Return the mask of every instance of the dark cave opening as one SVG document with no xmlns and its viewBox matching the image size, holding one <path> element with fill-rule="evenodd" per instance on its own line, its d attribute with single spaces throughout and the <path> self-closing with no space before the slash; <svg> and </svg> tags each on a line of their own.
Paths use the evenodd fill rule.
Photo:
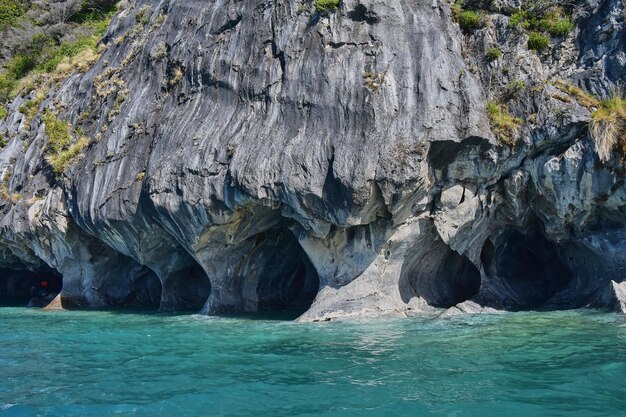
<svg viewBox="0 0 626 417">
<path fill-rule="evenodd" d="M 156 310 L 160 307 L 162 291 L 162 285 L 156 273 L 145 266 L 132 280 L 132 289 L 127 296 L 123 303 L 123 307 Z"/>
<path fill-rule="evenodd" d="M 23 269 L 0 268 L 0 306 L 20 306 L 43 307 L 47 305 L 54 297 L 60 293 L 63 284 L 61 275 L 51 268 L 41 268 L 35 271 Z"/>
<path fill-rule="evenodd" d="M 241 311 L 248 313 L 255 312 L 288 313 L 292 315 L 298 315 L 305 312 L 309 308 L 316 296 L 319 288 L 319 277 L 315 268 L 291 231 L 287 230 L 281 230 L 255 236 L 255 246 L 239 265 L 237 272 L 240 281 Z"/>
<path fill-rule="evenodd" d="M 448 308 L 467 300 L 478 294 L 481 283 L 481 276 L 477 267 L 465 256 L 453 250 L 436 235 L 434 244 L 427 251 L 423 251 L 421 246 L 416 248 L 408 263 L 403 266 L 400 279 L 400 293 L 404 302 L 408 303 L 412 297 L 419 296 L 431 306 L 443 308 Z"/>
<path fill-rule="evenodd" d="M 481 254 L 481 260 L 489 281 L 489 286 L 495 294 L 499 308 L 514 310 L 537 309 L 543 306 L 560 291 L 569 285 L 573 276 L 572 272 L 565 262 L 561 258 L 557 244 L 547 240 L 541 233 L 537 231 L 524 234 L 516 230 L 511 230 L 498 237 L 495 244 L 489 240 L 484 244 Z"/>
<path fill-rule="evenodd" d="M 211 292 L 211 284 L 209 279 L 202 267 L 190 257 L 184 267 L 182 267 L 168 274 L 163 281 L 163 287 L 160 306 L 160 311 L 191 311 L 196 312 L 200 311 L 206 302 Z"/>
</svg>

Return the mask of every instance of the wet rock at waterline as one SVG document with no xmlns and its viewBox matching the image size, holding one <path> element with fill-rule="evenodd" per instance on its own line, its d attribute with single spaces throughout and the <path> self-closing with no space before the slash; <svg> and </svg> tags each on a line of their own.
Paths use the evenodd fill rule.
<svg viewBox="0 0 626 417">
<path fill-rule="evenodd" d="M 212 3 L 185 1 L 133 2 L 115 18 L 102 41 L 102 56 L 91 68 L 52 85 L 31 123 L 19 109 L 29 97 L 16 97 L 0 130 L 10 141 L 0 152 L 0 168 L 6 189 L 1 205 L 0 267 L 30 273 L 45 267 L 63 276 L 62 305 L 77 308 L 136 307 L 215 314 L 294 310 L 306 321 L 362 316 L 401 316 L 436 311 L 463 313 L 486 311 L 593 307 L 614 309 L 615 301 L 605 295 L 612 281 L 623 282 L 626 249 L 624 168 L 618 155 L 601 163 L 587 129 L 592 111 L 554 85 L 559 79 L 575 83 L 601 96 L 624 80 L 617 62 L 624 57 L 624 4 L 617 0 L 579 4 L 599 21 L 612 20 L 614 26 L 581 24 L 563 40 L 539 54 L 526 48 L 527 37 L 507 25 L 507 15 L 492 14 L 493 23 L 464 37 L 446 1 L 344 1 L 336 12 L 318 14 L 288 1 L 259 2 L 250 0 Z M 48 138 L 42 114 L 51 114 L 92 139 L 61 175 L 53 173 L 46 159 Z M 519 81 L 514 95 L 506 103 L 521 123 L 506 143 L 492 131 L 486 110 L 487 103 L 511 93 L 510 84 Z M 494 63 L 483 58 L 485 47 L 499 41 L 505 54 Z M 623 304 L 623 291 L 616 285 L 615 298 Z"/>
</svg>

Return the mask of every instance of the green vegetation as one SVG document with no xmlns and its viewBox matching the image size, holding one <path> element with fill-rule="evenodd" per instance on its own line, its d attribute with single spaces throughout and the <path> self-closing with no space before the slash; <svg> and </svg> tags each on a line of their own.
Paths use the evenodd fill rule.
<svg viewBox="0 0 626 417">
<path fill-rule="evenodd" d="M 575 26 L 568 15 L 554 2 L 550 0 L 538 1 L 525 3 L 522 10 L 512 14 L 509 19 L 509 27 L 520 27 L 526 30 L 530 30 L 528 44 L 528 48 L 532 50 L 540 51 L 551 45 L 547 34 L 556 38 L 565 36 L 574 29 Z"/>
<path fill-rule="evenodd" d="M 484 13 L 472 10 L 467 10 L 463 9 L 462 0 L 459 0 L 451 5 L 451 9 L 454 19 L 458 22 L 461 29 L 466 32 L 470 32 L 474 30 L 484 26 L 485 22 Z"/>
<path fill-rule="evenodd" d="M 508 96 L 512 97 L 516 96 L 521 92 L 526 89 L 526 85 L 522 80 L 516 79 L 507 84 L 505 88 Z"/>
<path fill-rule="evenodd" d="M 3 149 L 8 143 L 7 139 L 6 138 L 3 134 L 0 134 L 0 149 Z"/>
<path fill-rule="evenodd" d="M 89 145 L 90 140 L 82 135 L 76 142 L 72 143 L 72 136 L 69 124 L 59 119 L 49 112 L 45 112 L 43 116 L 46 134 L 48 135 L 48 145 L 46 151 L 47 156 L 46 160 L 49 162 L 56 174 L 60 174 L 64 172 L 74 159 Z M 74 133 L 80 135 L 82 131 L 75 131 Z"/>
<path fill-rule="evenodd" d="M 549 34 L 554 37 L 562 37 L 566 35 L 573 30 L 575 25 L 567 16 L 563 17 L 558 14 L 553 12 L 548 14 L 538 22 L 538 27 Z"/>
<path fill-rule="evenodd" d="M 590 135 L 594 141 L 597 154 L 602 161 L 608 161 L 613 150 L 620 144 L 622 154 L 626 156 L 626 101 L 621 90 L 615 90 L 610 97 L 600 101 L 596 110 L 592 114 L 592 118 L 589 127 Z"/>
<path fill-rule="evenodd" d="M 525 29 L 548 33 L 554 37 L 561 37 L 566 35 L 573 30 L 575 26 L 570 17 L 564 14 L 560 8 L 556 7 L 548 7 L 545 9 L 540 9 L 533 11 L 521 10 L 511 15 L 509 19 L 509 27 L 521 27 Z"/>
<path fill-rule="evenodd" d="M 324 13 L 334 11 L 338 9 L 341 3 L 341 0 L 315 0 L 315 9 L 317 13 Z"/>
<path fill-rule="evenodd" d="M 71 137 L 68 123 L 62 121 L 57 118 L 50 112 L 46 112 L 43 116 L 43 120 L 45 124 L 45 131 L 48 137 L 48 144 L 47 153 L 51 155 L 59 154 L 71 141 Z"/>
<path fill-rule="evenodd" d="M 494 61 L 501 57 L 502 56 L 502 52 L 500 48 L 496 47 L 492 47 L 487 51 L 486 55 L 486 59 L 489 61 Z"/>
<path fill-rule="evenodd" d="M 20 113 L 24 114 L 24 125 L 26 129 L 29 129 L 31 123 L 35 117 L 39 110 L 40 105 L 43 102 L 48 91 L 48 87 L 44 86 L 43 88 L 38 89 L 33 99 L 25 102 L 19 109 Z"/>
<path fill-rule="evenodd" d="M 575 26 L 570 17 L 564 10 L 564 9 L 553 0 L 535 0 L 532 2 L 525 2 L 522 9 L 511 15 L 509 19 L 509 27 L 520 27 L 525 30 L 529 30 L 528 48 L 531 50 L 540 51 L 546 48 L 550 45 L 550 40 L 547 35 L 556 38 L 563 37 L 573 30 Z"/>
<path fill-rule="evenodd" d="M 20 43 L 4 63 L 4 69 L 0 71 L 0 103 L 7 101 L 19 93 L 31 80 L 25 80 L 32 75 L 49 75 L 63 77 L 70 71 L 76 68 L 83 69 L 97 58 L 97 43 L 105 31 L 112 17 L 116 11 L 116 5 L 107 3 L 101 7 L 93 8 L 93 2 L 83 2 L 82 8 L 76 13 L 68 17 L 62 24 L 65 30 L 75 33 L 75 36 L 67 36 L 67 40 L 63 40 L 60 30 L 49 30 L 33 35 L 25 41 Z M 0 10 L 2 5 L 6 0 L 0 0 Z"/>
<path fill-rule="evenodd" d="M 13 0 L 0 0 L 0 30 L 3 30 L 8 27 L 14 25 L 17 20 L 24 12 L 24 7 L 21 1 Z"/>
<path fill-rule="evenodd" d="M 557 80 L 552 84 L 557 88 L 564 93 L 575 98 L 578 103 L 592 112 L 591 120 L 589 124 L 589 133 L 595 145 L 596 152 L 601 161 L 608 161 L 613 151 L 617 149 L 621 152 L 623 156 L 626 156 L 626 100 L 621 89 L 617 88 L 611 92 L 610 96 L 604 99 L 600 100 L 578 87 L 572 84 L 561 80 Z"/>
<path fill-rule="evenodd" d="M 521 10 L 517 12 L 512 14 L 509 19 L 509 27 L 513 27 L 522 26 L 522 27 L 527 26 L 526 20 L 526 13 Z"/>
<path fill-rule="evenodd" d="M 548 47 L 550 45 L 550 41 L 548 37 L 542 33 L 536 32 L 530 32 L 527 45 L 530 50 L 541 51 Z"/>
<path fill-rule="evenodd" d="M 482 17 L 479 13 L 471 10 L 462 11 L 458 16 L 457 19 L 460 26 L 463 30 L 468 32 L 483 26 Z"/>
<path fill-rule="evenodd" d="M 90 142 L 88 138 L 84 137 L 80 137 L 78 141 L 72 144 L 68 147 L 62 151 L 55 155 L 49 155 L 49 161 L 53 169 L 56 174 L 60 174 L 64 172 L 69 166 L 76 157 L 88 146 Z"/>
<path fill-rule="evenodd" d="M 90 50 L 95 51 L 96 49 L 97 43 L 101 34 L 95 34 L 79 38 L 72 42 L 63 43 L 50 49 L 46 55 L 45 60 L 39 63 L 36 69 L 42 72 L 53 72 L 64 59 L 74 57 L 83 51 L 91 49 Z"/>
<path fill-rule="evenodd" d="M 513 143 L 513 137 L 522 121 L 521 119 L 514 117 L 510 115 L 508 107 L 504 104 L 492 101 L 488 102 L 486 107 L 487 115 L 490 121 L 491 127 L 496 136 L 501 143 L 512 145 Z"/>
<path fill-rule="evenodd" d="M 467 31 L 475 29 L 479 27 L 481 18 L 480 14 L 471 10 L 467 10 L 460 13 L 458 17 L 458 21 L 461 28 Z"/>
<path fill-rule="evenodd" d="M 2 105 L 0 105 L 0 120 L 5 120 L 8 115 L 8 110 L 6 106 Z"/>
<path fill-rule="evenodd" d="M 11 201 L 15 201 L 9 190 L 9 186 L 10 180 L 13 174 L 13 162 L 7 169 L 4 174 L 0 179 L 0 200 Z"/>
<path fill-rule="evenodd" d="M 151 7 L 146 5 L 141 8 L 137 13 L 135 17 L 136 21 L 136 23 L 138 23 L 144 26 L 149 22 L 149 18 L 148 13 L 150 11 Z"/>
<path fill-rule="evenodd" d="M 623 90 L 619 87 L 613 90 L 610 95 L 602 100 L 598 99 L 584 90 L 570 83 L 559 80 L 553 83 L 555 87 L 572 97 L 574 97 L 579 104 L 591 111 L 591 120 L 589 123 L 589 135 L 593 139 L 598 157 L 602 161 L 608 161 L 611 157 L 612 152 L 617 149 L 622 152 L 622 156 L 626 156 L 626 100 L 624 96 Z"/>
</svg>

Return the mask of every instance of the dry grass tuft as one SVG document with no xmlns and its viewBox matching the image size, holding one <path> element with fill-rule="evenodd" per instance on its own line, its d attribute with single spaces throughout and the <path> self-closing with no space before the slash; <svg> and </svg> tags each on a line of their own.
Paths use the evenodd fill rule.
<svg viewBox="0 0 626 417">
<path fill-rule="evenodd" d="M 509 145 L 509 146 L 514 144 L 514 137 L 518 128 L 523 121 L 519 118 L 514 117 L 510 115 L 508 107 L 504 104 L 491 101 L 487 104 L 486 109 L 488 118 L 489 118 L 491 127 L 496 136 L 501 143 Z"/>
<path fill-rule="evenodd" d="M 592 95 L 586 92 L 582 89 L 570 83 L 560 80 L 554 81 L 554 86 L 563 92 L 573 97 L 577 100 L 579 104 L 588 109 L 597 108 L 599 101 Z"/>
<path fill-rule="evenodd" d="M 596 151 L 601 161 L 608 161 L 616 147 L 621 146 L 621 153 L 626 156 L 626 102 L 620 89 L 616 89 L 611 93 L 610 97 L 599 102 L 596 110 L 592 113 L 592 117 L 589 126 L 589 133 L 594 142 Z"/>
</svg>

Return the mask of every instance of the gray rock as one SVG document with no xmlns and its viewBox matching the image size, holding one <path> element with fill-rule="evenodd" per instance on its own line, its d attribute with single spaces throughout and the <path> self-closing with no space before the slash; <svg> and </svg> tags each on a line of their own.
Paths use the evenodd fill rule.
<svg viewBox="0 0 626 417">
<path fill-rule="evenodd" d="M 612 287 L 616 301 L 615 305 L 618 311 L 622 313 L 626 314 L 626 282 L 622 282 L 618 283 L 614 281 L 611 281 Z"/>
<path fill-rule="evenodd" d="M 351 317 L 432 314 L 435 309 L 451 314 L 511 310 L 607 306 L 604 298 L 611 279 L 623 279 L 625 175 L 618 158 L 600 165 L 586 131 L 591 112 L 550 83 L 564 77 L 601 94 L 623 79 L 623 5 L 617 0 L 586 6 L 597 13 L 593 20 L 616 23 L 613 28 L 580 20 L 576 31 L 540 56 L 526 49 L 526 35 L 508 27 L 506 15 L 493 14 L 492 25 L 463 38 L 446 2 L 363 1 L 345 0 L 337 12 L 321 15 L 300 10 L 293 2 L 260 3 L 250 0 L 211 3 L 184 1 L 137 2 L 114 19 L 103 41 L 107 46 L 100 60 L 84 74 L 75 74 L 52 88 L 41 106 L 94 138 L 62 177 L 54 176 L 45 157 L 47 138 L 40 113 L 26 130 L 19 97 L 10 107 L 10 115 L 0 126 L 12 139 L 0 153 L 0 170 L 11 198 L 0 202 L 0 267 L 34 271 L 47 265 L 63 275 L 62 302 L 85 307 L 149 305 L 165 310 L 190 310 L 213 314 L 291 309 L 302 312 L 301 321 L 323 321 Z M 485 112 L 486 101 L 506 96 L 512 115 L 526 119 L 514 136 L 516 146 L 498 145 Z M 493 43 L 500 43 L 504 57 L 490 64 L 482 56 Z M 145 10 L 150 21 L 143 27 L 134 16 Z M 510 83 L 522 80 L 525 85 L 510 97 Z M 492 10 L 498 14 L 513 7 L 511 1 Z M 602 55 L 601 69 L 590 67 Z"/>
</svg>

